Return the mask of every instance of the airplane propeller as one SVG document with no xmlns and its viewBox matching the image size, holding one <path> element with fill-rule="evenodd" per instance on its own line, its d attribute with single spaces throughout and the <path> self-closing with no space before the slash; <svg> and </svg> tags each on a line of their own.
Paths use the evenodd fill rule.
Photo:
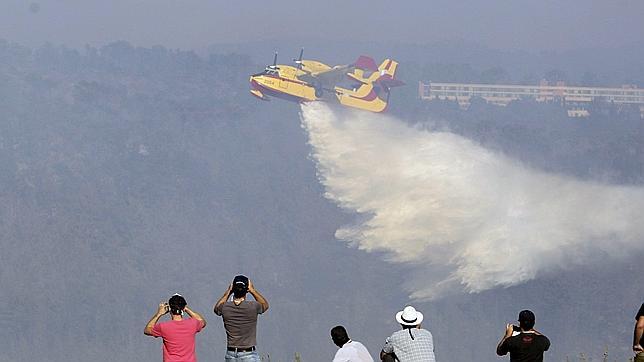
<svg viewBox="0 0 644 362">
<path fill-rule="evenodd" d="M 300 69 L 302 69 L 303 65 L 302 61 L 303 53 L 303 49 L 302 47 L 300 51 L 299 58 L 297 59 L 293 59 L 293 61 L 297 64 L 297 68 Z"/>
<path fill-rule="evenodd" d="M 277 62 L 278 52 L 276 51 L 274 55 L 274 57 L 273 64 L 266 67 L 266 70 L 279 70 L 279 67 L 277 67 Z"/>
</svg>

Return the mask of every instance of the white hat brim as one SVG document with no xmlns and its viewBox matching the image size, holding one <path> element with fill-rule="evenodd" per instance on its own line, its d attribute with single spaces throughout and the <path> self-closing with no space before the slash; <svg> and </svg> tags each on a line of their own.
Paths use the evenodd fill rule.
<svg viewBox="0 0 644 362">
<path fill-rule="evenodd" d="M 410 323 L 403 320 L 402 317 L 403 311 L 397 312 L 396 319 L 396 320 L 399 324 L 409 326 L 414 326 L 418 325 L 422 323 L 424 317 L 422 313 L 418 311 L 416 311 L 416 317 L 417 315 L 416 321 Z"/>
</svg>

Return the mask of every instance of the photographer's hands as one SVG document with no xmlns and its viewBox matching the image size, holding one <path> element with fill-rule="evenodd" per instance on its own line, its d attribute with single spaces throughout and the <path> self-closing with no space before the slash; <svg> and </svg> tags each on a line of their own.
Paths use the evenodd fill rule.
<svg viewBox="0 0 644 362">
<path fill-rule="evenodd" d="M 513 324 L 509 323 L 506 326 L 503 337 L 502 337 L 497 346 L 496 353 L 500 356 L 506 355 L 508 352 L 504 342 L 509 338 L 512 336 L 514 328 Z"/>
<path fill-rule="evenodd" d="M 157 311 L 153 317 L 149 320 L 145 327 L 144 332 L 145 335 L 154 336 L 153 332 L 153 328 L 160 318 L 162 316 L 169 312 L 169 307 L 167 303 L 163 302 L 162 302 L 160 303 L 159 303 Z"/>
<path fill-rule="evenodd" d="M 265 312 L 269 307 L 267 300 L 259 293 L 250 279 L 249 278 L 248 285 L 248 291 L 262 307 L 262 312 Z M 213 309 L 214 313 L 221 316 L 221 307 L 228 299 L 232 293 L 233 285 L 232 282 L 214 306 Z"/>
<path fill-rule="evenodd" d="M 213 308 L 213 312 L 217 315 L 221 315 L 221 307 L 228 299 L 232 293 L 233 284 L 231 282 L 228 287 L 224 293 L 219 299 L 216 303 Z"/>
<path fill-rule="evenodd" d="M 164 302 L 160 302 L 158 307 L 157 314 L 159 317 L 164 315 L 168 313 L 169 311 L 169 307 L 168 303 Z"/>
<path fill-rule="evenodd" d="M 249 280 L 248 290 L 255 299 L 262 307 L 262 312 L 264 312 L 269 309 L 269 305 L 266 299 L 255 289 L 254 285 L 250 279 Z"/>
</svg>

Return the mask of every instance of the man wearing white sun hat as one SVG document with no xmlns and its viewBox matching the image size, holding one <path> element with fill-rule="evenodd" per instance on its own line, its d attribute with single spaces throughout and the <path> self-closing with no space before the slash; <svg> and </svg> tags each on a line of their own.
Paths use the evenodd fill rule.
<svg viewBox="0 0 644 362">
<path fill-rule="evenodd" d="M 402 330 L 397 331 L 387 338 L 380 354 L 381 360 L 386 361 L 396 357 L 399 362 L 435 362 L 433 339 L 432 334 L 427 330 L 421 328 L 421 324 L 423 320 L 423 314 L 411 306 L 406 306 L 404 309 L 396 314 L 396 321 L 401 325 Z"/>
</svg>

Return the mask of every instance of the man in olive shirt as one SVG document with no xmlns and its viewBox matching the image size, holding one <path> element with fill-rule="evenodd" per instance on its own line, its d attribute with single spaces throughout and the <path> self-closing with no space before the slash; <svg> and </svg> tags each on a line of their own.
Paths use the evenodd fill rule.
<svg viewBox="0 0 644 362">
<path fill-rule="evenodd" d="M 227 336 L 227 350 L 225 358 L 226 362 L 260 362 L 260 358 L 256 349 L 256 336 L 257 316 L 268 310 L 269 305 L 265 298 L 255 289 L 251 281 L 246 277 L 242 275 L 237 275 L 226 291 L 214 306 L 214 313 L 222 317 Z M 256 301 L 247 300 L 246 296 L 249 291 Z M 231 301 L 229 299 L 232 293 L 233 297 Z"/>
<path fill-rule="evenodd" d="M 633 350 L 636 354 L 634 362 L 644 362 L 644 351 L 643 347 L 644 341 L 644 305 L 643 303 L 636 317 L 636 322 L 634 330 Z"/>
</svg>

